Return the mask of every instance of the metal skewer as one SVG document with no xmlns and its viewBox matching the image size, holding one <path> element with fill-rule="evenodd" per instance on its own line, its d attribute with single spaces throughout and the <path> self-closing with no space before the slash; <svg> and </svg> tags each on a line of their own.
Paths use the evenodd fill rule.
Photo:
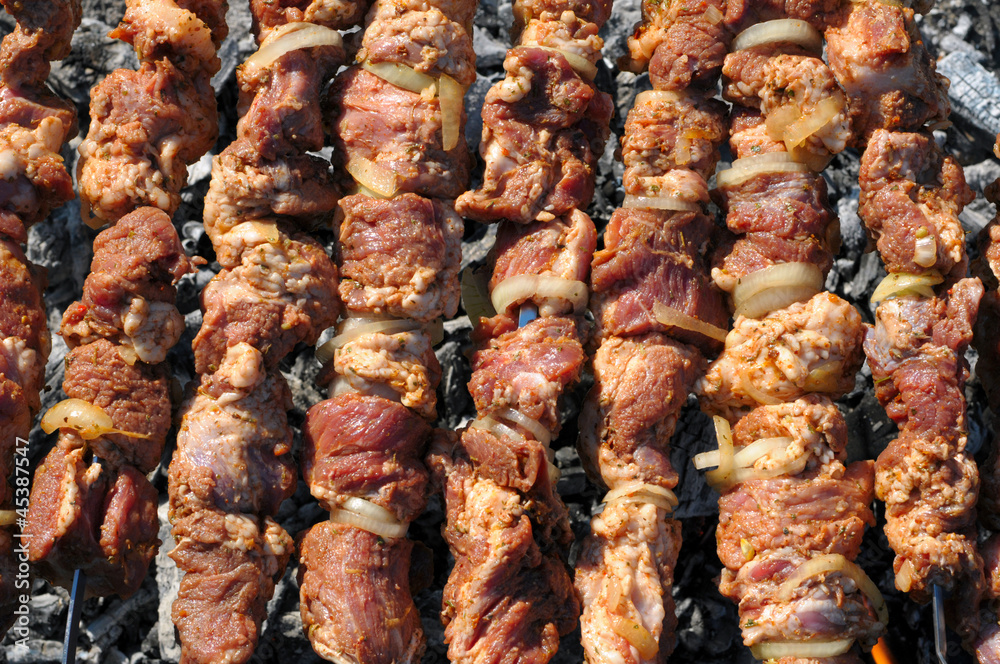
<svg viewBox="0 0 1000 664">
<path fill-rule="evenodd" d="M 74 574 L 70 600 L 69 611 L 64 640 L 62 664 L 75 664 L 76 658 L 76 650 L 79 633 L 79 628 L 82 606 L 86 592 L 86 573 L 78 568 Z"/>
<path fill-rule="evenodd" d="M 933 600 L 932 605 L 935 645 L 935 650 L 939 664 L 948 664 L 947 659 L 947 638 L 945 625 L 944 602 L 944 590 L 939 584 L 933 584 Z"/>
<path fill-rule="evenodd" d="M 522 304 L 520 308 L 518 320 L 518 328 L 523 327 L 538 317 L 538 311 L 537 306 L 532 303 L 526 303 Z"/>
</svg>

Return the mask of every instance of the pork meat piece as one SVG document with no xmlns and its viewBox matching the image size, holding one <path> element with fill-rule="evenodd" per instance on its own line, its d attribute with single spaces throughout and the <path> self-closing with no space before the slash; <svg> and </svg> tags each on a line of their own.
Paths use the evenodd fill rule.
<svg viewBox="0 0 1000 664">
<path fill-rule="evenodd" d="M 733 106 L 729 116 L 729 144 L 731 153 L 737 158 L 745 158 L 773 152 L 788 152 L 784 143 L 769 136 L 764 116 L 756 109 L 738 106 Z"/>
<path fill-rule="evenodd" d="M 472 34 L 472 25 L 478 4 L 472 0 L 378 0 L 369 11 L 369 15 L 373 16 L 400 15 L 406 12 L 415 11 L 420 12 L 438 9 L 451 20 L 456 22 L 464 27 L 467 33 Z"/>
<path fill-rule="evenodd" d="M 448 517 L 444 535 L 457 561 L 444 591 L 445 642 L 449 644 L 449 659 L 453 662 L 549 662 L 558 649 L 559 639 L 574 629 L 579 613 L 579 603 L 563 558 L 573 538 L 564 506 L 548 482 L 544 482 L 545 495 L 535 499 L 499 485 L 492 480 L 478 477 L 467 454 L 458 446 L 436 444 L 428 458 L 428 464 L 444 492 Z"/>
<path fill-rule="evenodd" d="M 133 46 L 141 62 L 168 60 L 189 76 L 203 73 L 210 77 L 219 71 L 222 63 L 215 52 L 228 33 L 225 17 L 226 2 L 218 0 L 177 2 L 166 0 L 139 2 L 129 2 L 121 22 L 108 36 L 112 39 L 119 39 Z"/>
<path fill-rule="evenodd" d="M 492 264 L 492 275 L 488 285 L 491 293 L 505 280 L 521 275 L 537 275 L 587 283 L 590 262 L 598 241 L 594 222 L 583 212 L 574 209 L 568 216 L 548 222 L 537 221 L 526 225 L 502 221 L 498 227 L 496 240 L 487 260 Z M 536 293 L 510 302 L 505 313 L 512 313 L 517 306 L 528 300 L 538 306 L 539 316 L 559 316 L 573 312 L 572 304 L 568 299 L 556 297 L 544 297 Z"/>
<path fill-rule="evenodd" d="M 667 190 L 665 178 L 675 169 L 689 169 L 705 180 L 714 174 L 719 155 L 718 148 L 727 136 L 724 105 L 717 100 L 683 96 L 675 99 L 648 99 L 634 105 L 629 113 L 622 142 L 622 160 L 625 167 L 624 186 L 628 194 L 652 196 Z"/>
<path fill-rule="evenodd" d="M 250 6 L 253 17 L 253 30 L 260 40 L 266 38 L 274 30 L 288 23 L 306 22 L 324 26 L 333 29 L 348 29 L 360 23 L 368 9 L 369 3 L 365 0 L 250 0 Z"/>
<path fill-rule="evenodd" d="M 728 54 L 722 71 L 724 78 L 723 97 L 735 104 L 757 109 L 768 119 L 766 127 L 771 138 L 784 141 L 788 149 L 798 160 L 824 167 L 832 155 L 842 152 L 852 137 L 851 120 L 846 99 L 831 71 L 821 58 L 799 47 L 790 47 L 777 54 L 773 45 L 763 45 Z M 818 129 L 803 138 L 797 133 L 789 134 L 797 122 L 810 116 L 827 120 Z"/>
<path fill-rule="evenodd" d="M 232 232 L 238 227 L 253 220 L 278 221 L 302 230 L 308 230 L 331 220 L 339 197 L 328 162 L 312 155 L 298 155 L 275 161 L 263 160 L 254 142 L 247 138 L 238 138 L 213 159 L 213 175 L 205 201 L 204 227 L 214 246 L 218 260 L 223 267 L 231 268 L 240 264 L 243 246 L 238 236 L 245 231 Z"/>
<path fill-rule="evenodd" d="M 296 474 L 290 453 L 293 433 L 287 422 L 287 412 L 291 407 L 291 393 L 283 377 L 277 372 L 264 372 L 264 361 L 259 352 L 246 344 L 239 344 L 231 349 L 224 364 L 216 374 L 206 374 L 181 409 L 182 422 L 177 434 L 177 447 L 169 469 L 171 519 L 176 521 L 190 514 L 215 509 L 227 512 L 266 515 L 275 515 L 281 502 L 293 493 L 296 482 Z"/>
<path fill-rule="evenodd" d="M 290 236 L 275 230 L 276 241 L 250 227 L 242 237 L 241 264 L 216 275 L 203 290 L 201 298 L 204 314 L 202 326 L 193 342 L 196 370 L 200 373 L 213 373 L 222 363 L 229 349 L 241 343 L 250 344 L 264 355 L 268 368 L 273 368 L 300 342 L 314 345 L 322 332 L 334 324 L 339 314 L 339 303 L 336 292 L 337 268 L 320 244 L 308 235 L 297 233 Z"/>
<path fill-rule="evenodd" d="M 168 216 L 157 208 L 145 207 L 126 215 L 114 226 L 103 231 L 94 240 L 94 257 L 89 274 L 84 284 L 82 300 L 69 306 L 63 316 L 61 334 L 70 346 L 88 344 L 103 338 L 131 348 L 143 362 L 156 363 L 164 361 L 168 350 L 176 344 L 184 330 L 184 321 L 174 304 L 177 281 L 193 269 Z"/>
<path fill-rule="evenodd" d="M 376 2 L 368 18 L 368 23 L 363 36 L 362 46 L 357 55 L 357 62 L 379 63 L 387 62 L 405 65 L 420 73 L 436 78 L 442 75 L 450 76 L 466 89 L 476 81 L 475 57 L 471 34 L 458 20 L 433 6 L 422 10 L 412 9 L 401 14 L 393 3 Z"/>
<path fill-rule="evenodd" d="M 511 43 L 525 43 L 521 36 L 524 29 L 533 19 L 545 22 L 561 21 L 567 12 L 571 12 L 579 20 L 595 24 L 598 30 L 603 26 L 610 16 L 612 11 L 612 2 L 608 0 L 517 0 L 513 5 L 514 24 L 511 30 Z"/>
<path fill-rule="evenodd" d="M 8 14 L 16 20 L 17 25 L 13 32 L 6 36 L 0 49 L 0 79 L 4 88 L 44 88 L 50 69 L 50 61 L 63 59 L 69 55 L 71 48 L 71 38 L 82 19 L 82 8 L 80 0 L 58 0 L 42 3 L 24 3 L 11 0 L 4 0 L 3 4 Z"/>
<path fill-rule="evenodd" d="M 828 397 L 815 394 L 809 394 L 793 401 L 757 407 L 739 421 L 732 430 L 734 444 L 737 448 L 747 446 L 758 440 L 779 437 L 790 439 L 783 455 L 764 456 L 756 461 L 753 467 L 759 470 L 767 470 L 775 467 L 785 460 L 806 457 L 805 472 L 820 470 L 828 474 L 836 474 L 837 465 L 846 462 L 847 446 L 847 430 L 845 421 L 837 407 Z"/>
<path fill-rule="evenodd" d="M 602 57 L 601 51 L 605 42 L 599 35 L 600 25 L 577 16 L 572 10 L 566 10 L 555 19 L 545 20 L 535 17 L 527 21 L 519 38 L 513 41 L 523 45 L 537 45 L 573 53 L 596 65 Z"/>
<path fill-rule="evenodd" d="M 156 207 L 172 216 L 180 203 L 180 190 L 187 182 L 187 167 L 212 147 L 218 135 L 217 112 L 214 93 L 207 76 L 189 77 L 167 60 L 143 63 L 138 71 L 118 69 L 93 90 L 90 108 L 91 121 L 87 138 L 81 143 L 78 176 L 81 197 L 90 208 L 90 214 L 107 223 L 113 223 L 136 208 L 145 205 Z"/>
<path fill-rule="evenodd" d="M 833 265 L 834 252 L 826 236 L 806 235 L 788 238 L 771 232 L 751 232 L 736 236 L 725 236 L 714 253 L 711 274 L 713 283 L 722 291 L 732 293 L 743 278 L 761 270 L 783 263 L 805 263 L 818 267 L 825 279 Z M 827 232 L 839 230 L 839 225 L 830 225 Z M 840 237 L 834 233 L 835 238 Z"/>
<path fill-rule="evenodd" d="M 612 489 L 632 480 L 671 489 L 676 486 L 678 477 L 670 462 L 669 445 L 679 414 L 696 379 L 704 373 L 705 361 L 699 352 L 660 333 L 650 333 L 633 337 L 606 337 L 594 357 L 595 384 L 588 396 L 580 416 L 578 448 L 586 469 L 593 480 Z"/>
<path fill-rule="evenodd" d="M 46 285 L 45 277 L 28 261 L 20 247 L 16 243 L 0 239 L 0 354 L 3 358 L 0 362 L 4 376 L 17 384 L 33 416 L 40 406 L 38 394 L 45 384 L 44 368 L 51 346 L 51 340 L 46 322 L 46 315 L 42 300 L 42 293 Z"/>
<path fill-rule="evenodd" d="M 509 50 L 504 63 L 506 78 L 494 85 L 487 94 L 483 109 L 483 129 L 480 152 L 485 162 L 483 182 L 479 189 L 465 193 L 456 200 L 456 211 L 464 217 L 486 223 L 505 219 L 521 223 L 550 220 L 567 214 L 574 209 L 585 209 L 592 198 L 594 172 L 607 140 L 612 109 L 610 97 L 579 77 L 564 58 L 538 48 L 519 47 Z"/>
<path fill-rule="evenodd" d="M 775 401 L 791 401 L 811 392 L 822 392 L 834 399 L 854 388 L 854 377 L 863 359 L 862 344 L 865 332 L 861 317 L 851 304 L 831 293 L 821 292 L 810 299 L 773 312 L 761 319 L 738 317 L 727 338 L 725 350 L 695 387 L 705 412 L 721 415 L 734 422 L 759 404 Z"/>
<path fill-rule="evenodd" d="M 936 73 L 934 63 L 923 42 L 914 19 L 914 10 L 904 5 L 892 6 L 873 1 L 846 4 L 825 33 L 829 65 L 847 97 L 856 147 L 864 147 L 874 130 L 915 131 L 926 124 L 946 119 L 950 111 L 947 79 Z"/>
<path fill-rule="evenodd" d="M 736 33 L 741 32 L 754 24 L 766 21 L 790 18 L 807 21 L 818 30 L 822 32 L 831 20 L 836 20 L 836 12 L 841 6 L 840 0 L 730 0 L 726 7 L 725 21 Z"/>
<path fill-rule="evenodd" d="M 193 663 L 226 662 L 242 664 L 250 660 L 256 646 L 267 605 L 294 549 L 291 537 L 270 517 L 261 518 L 245 514 L 231 513 L 209 508 L 173 520 L 173 535 L 176 543 L 169 555 L 183 574 L 177 597 L 172 606 L 172 618 L 180 636 L 183 661 Z"/>
<path fill-rule="evenodd" d="M 450 318 L 456 314 L 460 297 L 458 274 L 461 262 L 461 240 L 465 224 L 448 202 L 423 198 L 414 194 L 404 194 L 391 199 L 380 199 L 358 194 L 340 200 L 343 218 L 340 222 L 338 264 L 341 277 L 339 292 L 346 308 L 357 316 L 387 315 L 427 322 L 442 316 Z"/>
<path fill-rule="evenodd" d="M 300 604 L 303 626 L 316 652 L 329 661 L 349 661 L 370 664 L 419 663 L 425 647 L 420 616 L 413 602 L 408 581 L 413 543 L 405 538 L 384 538 L 360 529 L 327 521 L 315 525 L 302 540 L 299 572 Z"/>
<path fill-rule="evenodd" d="M 523 327 L 503 334 L 490 340 L 486 346 L 475 352 L 472 359 L 473 373 L 468 387 L 480 416 L 490 415 L 504 408 L 511 408 L 540 423 L 555 435 L 561 427 L 558 400 L 568 386 L 579 379 L 585 357 L 577 321 L 571 318 L 553 317 L 536 319 Z"/>
<path fill-rule="evenodd" d="M 967 186 L 962 168 L 952 156 L 944 154 L 929 133 L 904 133 L 878 129 L 874 131 L 863 155 L 859 179 L 861 189 L 859 213 L 874 240 L 888 271 L 922 274 L 932 270 L 946 277 L 960 278 L 966 274 L 965 232 L 958 215 L 975 198 L 972 190 Z"/>
<path fill-rule="evenodd" d="M 137 361 L 130 365 L 119 351 L 119 347 L 103 338 L 93 343 L 76 347 L 66 356 L 63 388 L 69 398 L 80 399 L 99 407 L 111 417 L 113 427 L 125 433 L 106 434 L 87 442 L 91 449 L 109 468 L 118 469 L 125 465 L 135 466 L 144 474 L 153 471 L 159 463 L 171 422 L 170 379 L 168 370 L 161 364 L 152 365 Z"/>
<path fill-rule="evenodd" d="M 684 90 L 691 85 L 699 87 L 714 87 L 722 61 L 727 51 L 731 35 L 721 19 L 727 4 L 722 0 L 698 0 L 694 2 L 645 0 L 642 4 L 642 21 L 636 25 L 628 41 L 628 52 L 619 63 L 622 68 L 638 73 L 649 67 L 654 89 Z M 651 62 L 661 44 L 663 50 L 656 63 Z M 712 20 L 712 12 L 720 20 Z"/>
<path fill-rule="evenodd" d="M 555 477 L 552 461 L 553 454 L 549 446 L 533 438 L 533 433 L 510 420 L 504 420 L 505 424 L 517 434 L 471 426 L 461 432 L 461 445 L 470 458 L 474 459 L 477 474 L 498 484 L 525 493 L 546 491 L 545 487 L 551 487 Z"/>
<path fill-rule="evenodd" d="M 755 176 L 737 184 L 719 188 L 717 197 L 726 216 L 726 226 L 735 234 L 754 233 L 769 233 L 782 238 L 801 238 L 813 236 L 825 239 L 830 246 L 835 246 L 832 242 L 839 231 L 839 222 L 829 203 L 826 183 L 821 175 L 810 173 L 768 173 Z"/>
<path fill-rule="evenodd" d="M 706 352 L 713 353 L 719 349 L 719 342 L 700 333 L 661 323 L 655 318 L 654 307 L 659 303 L 722 329 L 727 328 L 728 314 L 720 294 L 706 277 L 704 258 L 716 229 L 710 218 L 699 213 L 620 208 L 614 212 L 604 234 L 604 249 L 594 253 L 591 278 L 591 306 L 602 336 L 624 336 L 644 334 L 648 332 L 668 332 L 680 341 L 697 345 Z"/>
<path fill-rule="evenodd" d="M 426 501 L 427 473 L 422 463 L 424 448 L 432 431 L 425 422 L 402 405 L 378 397 L 347 393 L 315 405 L 306 414 L 302 460 L 302 473 L 312 493 L 328 511 L 334 509 L 347 497 L 353 496 L 365 499 L 393 512 L 400 521 L 408 522 L 422 512 Z"/>
<path fill-rule="evenodd" d="M 591 533 L 584 542 L 576 568 L 575 585 L 582 599 L 581 631 L 586 660 L 592 664 L 628 663 L 643 664 L 666 661 L 674 647 L 677 618 L 672 594 L 674 569 L 681 544 L 681 523 L 674 519 L 664 519 L 662 511 L 652 504 L 615 503 L 591 520 Z M 627 636 L 637 637 L 640 630 L 644 630 L 659 647 L 651 658 L 643 657 L 631 644 Z"/>
<path fill-rule="evenodd" d="M 429 421 L 436 419 L 436 390 L 441 378 L 441 367 L 432 347 L 430 334 L 426 329 L 418 328 L 412 330 L 393 333 L 387 331 L 364 334 L 348 341 L 335 350 L 334 361 L 329 366 L 336 373 L 335 377 L 326 369 L 317 380 L 320 384 L 328 383 L 330 379 L 338 379 L 357 391 L 380 396 L 401 403 Z M 337 391 L 335 382 L 331 394 Z"/>
<path fill-rule="evenodd" d="M 418 93 L 400 88 L 359 67 L 353 67 L 337 77 L 329 90 L 327 101 L 327 121 L 332 129 L 335 150 L 333 160 L 338 171 L 346 173 L 346 165 L 357 158 L 373 162 L 384 179 L 391 180 L 399 193 L 410 192 L 433 198 L 456 198 L 466 190 L 473 161 L 464 140 L 459 140 L 453 148 L 445 150 L 442 141 L 442 117 L 439 97 L 425 99 Z M 465 123 L 465 112 L 463 108 L 459 121 L 462 127 Z"/>
<path fill-rule="evenodd" d="M 87 573 L 87 597 L 116 594 L 126 599 L 137 591 L 158 548 L 157 492 L 142 473 L 128 465 L 113 469 L 94 458 L 75 436 L 63 436 L 38 468 L 32 493 L 25 534 L 31 561 L 43 577 L 66 588 L 71 587 L 75 570 L 80 569 Z"/>
</svg>

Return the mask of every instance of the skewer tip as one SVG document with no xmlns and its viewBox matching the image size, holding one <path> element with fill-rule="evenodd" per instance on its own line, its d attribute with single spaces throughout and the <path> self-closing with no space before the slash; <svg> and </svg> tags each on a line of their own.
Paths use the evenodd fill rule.
<svg viewBox="0 0 1000 664">
<path fill-rule="evenodd" d="M 518 328 L 523 327 L 538 317 L 538 311 L 537 306 L 532 303 L 526 303 L 522 304 L 520 308 L 518 320 Z"/>
<path fill-rule="evenodd" d="M 65 634 L 62 664 L 74 664 L 76 660 L 76 649 L 79 633 L 79 628 L 82 606 L 86 593 L 86 575 L 84 571 L 77 569 L 74 574 L 69 609 Z"/>
<path fill-rule="evenodd" d="M 933 600 L 932 604 L 935 644 L 935 650 L 939 664 L 948 664 L 947 657 L 947 638 L 945 624 L 944 602 L 945 596 L 944 589 L 939 585 L 935 584 L 933 587 Z"/>
</svg>

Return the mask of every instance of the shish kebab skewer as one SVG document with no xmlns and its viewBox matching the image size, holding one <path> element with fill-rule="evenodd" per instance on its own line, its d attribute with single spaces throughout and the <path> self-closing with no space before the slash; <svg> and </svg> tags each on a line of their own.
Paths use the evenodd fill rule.
<svg viewBox="0 0 1000 664">
<path fill-rule="evenodd" d="M 738 236 L 723 246 L 712 274 L 717 285 L 732 294 L 736 317 L 724 351 L 697 386 L 703 410 L 714 415 L 721 449 L 694 459 L 697 467 L 718 466 L 706 476 L 720 492 L 719 554 L 724 566 L 720 591 L 738 602 L 744 640 L 756 658 L 792 662 L 823 660 L 860 662 L 854 643 L 871 647 L 885 630 L 889 618 L 879 590 L 854 562 L 865 526 L 872 525 L 873 469 L 871 461 L 846 464 L 846 424 L 832 399 L 851 389 L 862 358 L 863 326 L 853 306 L 821 288 L 837 247 L 836 218 L 830 210 L 822 177 L 815 173 L 845 146 L 851 132 L 843 95 L 821 58 L 822 36 L 801 17 L 789 17 L 769 6 L 756 8 L 763 16 L 753 15 L 750 5 L 730 8 L 725 20 L 737 34 L 724 66 L 724 96 L 736 104 L 730 120 L 730 145 L 736 159 L 731 168 L 717 173 L 718 195 L 728 228 Z"/>
<path fill-rule="evenodd" d="M 853 124 L 853 143 L 864 150 L 860 172 L 860 214 L 890 274 L 871 297 L 877 303 L 876 326 L 868 331 L 864 347 L 876 382 L 876 395 L 900 429 L 900 436 L 880 455 L 876 468 L 876 493 L 886 504 L 886 534 L 895 553 L 896 586 L 918 601 L 933 600 L 936 626 L 945 615 L 969 648 L 980 622 L 976 611 L 983 588 L 983 562 L 976 548 L 975 507 L 979 480 L 975 462 L 966 449 L 964 383 L 969 371 L 963 355 L 970 341 L 982 291 L 979 279 L 966 279 L 965 235 L 958 214 L 974 197 L 956 160 L 942 153 L 929 131 L 948 120 L 947 82 L 938 74 L 922 41 L 909 3 L 886 4 L 868 0 L 846 4 L 830 19 L 826 32 L 831 68 L 845 92 Z M 936 651 L 943 662 L 946 646 L 936 631 Z"/>
<path fill-rule="evenodd" d="M 304 427 L 303 475 L 312 493 L 330 513 L 330 519 L 313 526 L 302 539 L 299 576 L 301 620 L 314 650 L 327 660 L 351 664 L 419 662 L 426 644 L 412 593 L 428 576 L 425 555 L 405 536 L 409 523 L 425 508 L 428 473 L 421 459 L 434 432 L 427 423 L 436 417 L 436 389 L 442 372 L 432 349 L 440 317 L 457 313 L 463 224 L 451 200 L 467 187 L 471 163 L 464 136 L 464 89 L 476 79 L 470 27 L 477 3 L 469 1 L 378 0 L 370 9 L 356 64 L 336 78 L 326 100 L 327 119 L 337 151 L 333 160 L 346 187 L 356 183 L 357 192 L 342 199 L 334 226 L 339 236 L 337 260 L 341 278 L 338 288 L 347 315 L 336 336 L 316 351 L 324 365 L 318 382 L 329 385 L 329 398 L 308 410 Z"/>
<path fill-rule="evenodd" d="M 0 448 L 0 638 L 15 623 L 17 605 L 30 592 L 19 578 L 15 556 L 23 553 L 27 541 L 14 528 L 24 529 L 23 515 L 12 509 L 28 496 L 27 487 L 17 488 L 9 481 L 16 466 L 15 453 L 18 440 L 26 440 L 40 406 L 39 393 L 44 384 L 45 367 L 51 344 L 42 297 L 46 276 L 27 259 L 21 245 L 27 241 L 28 227 L 47 218 L 49 212 L 73 198 L 72 180 L 59 153 L 65 141 L 77 131 L 76 110 L 72 104 L 56 97 L 46 86 L 51 61 L 62 59 L 70 52 L 70 40 L 82 17 L 79 0 L 53 0 L 28 3 L 4 1 L 3 5 L 18 24 L 0 43 L 0 256 Z M 22 545 L 14 546 L 19 537 Z"/>
<path fill-rule="evenodd" d="M 437 484 L 444 491 L 447 515 L 444 535 L 457 561 L 445 588 L 442 614 L 449 659 L 454 662 L 483 662 L 495 652 L 505 652 L 509 661 L 549 661 L 558 650 L 559 638 L 574 628 L 579 609 L 564 559 L 572 538 L 566 510 L 554 488 L 558 473 L 552 464 L 549 444 L 561 427 L 558 398 L 580 375 L 586 331 L 579 316 L 587 303 L 586 277 L 597 238 L 593 223 L 583 212 L 594 189 L 594 169 L 607 139 L 610 98 L 592 85 L 602 41 L 596 34 L 610 12 L 610 3 L 518 2 L 514 4 L 516 44 L 505 58 L 506 77 L 489 90 L 483 109 L 484 126 L 480 151 L 486 163 L 482 186 L 459 197 L 457 211 L 479 222 L 501 222 L 489 261 L 492 271 L 487 293 L 477 296 L 493 304 L 477 307 L 470 288 L 465 301 L 479 347 L 472 357 L 473 373 L 469 386 L 479 417 L 452 440 L 437 439 L 427 459 Z"/>
<path fill-rule="evenodd" d="M 670 465 L 668 447 L 678 415 L 693 385 L 706 369 L 705 355 L 713 356 L 722 348 L 728 316 L 721 294 L 711 281 L 705 258 L 716 225 L 701 207 L 708 202 L 707 178 L 714 172 L 720 143 L 726 138 L 725 106 L 712 98 L 731 35 L 723 20 L 724 1 L 647 3 L 643 5 L 644 19 L 629 41 L 631 60 L 624 65 L 640 71 L 648 64 L 654 91 L 639 93 L 629 115 L 622 144 L 626 201 L 613 215 L 604 234 L 605 248 L 594 255 L 590 298 L 601 342 L 594 359 L 595 385 L 585 403 L 580 420 L 579 452 L 593 480 L 609 489 L 603 511 L 594 517 L 577 564 L 575 584 L 583 600 L 582 639 L 588 663 L 664 662 L 674 647 L 676 618 L 671 594 L 674 568 L 680 545 L 680 522 L 669 517 L 676 504 L 677 473 Z"/>
<path fill-rule="evenodd" d="M 295 2 L 252 3 L 259 49 L 237 72 L 241 92 L 236 140 L 213 160 L 212 179 L 205 202 L 205 227 L 223 269 L 202 291 L 203 324 L 193 343 L 197 378 L 182 409 L 176 450 L 169 469 L 170 518 L 176 545 L 169 554 L 184 574 L 171 613 L 181 639 L 181 662 L 248 661 L 254 652 L 268 602 L 293 550 L 292 538 L 274 519 L 280 505 L 295 489 L 295 472 L 290 456 L 293 432 L 286 420 L 292 395 L 277 366 L 298 343 L 314 344 L 322 331 L 336 320 L 340 308 L 336 293 L 337 268 L 319 243 L 303 231 L 331 219 L 337 196 L 326 161 L 306 154 L 324 147 L 320 91 L 344 59 L 337 14 L 323 14 L 324 23 L 308 23 Z"/>
</svg>

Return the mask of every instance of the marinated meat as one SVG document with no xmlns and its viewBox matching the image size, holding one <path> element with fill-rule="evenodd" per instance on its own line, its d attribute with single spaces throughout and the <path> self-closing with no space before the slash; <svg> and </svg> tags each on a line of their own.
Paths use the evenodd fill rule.
<svg viewBox="0 0 1000 664">
<path fill-rule="evenodd" d="M 506 78 L 493 86 L 487 94 L 483 109 L 484 124 L 480 152 L 486 164 L 481 189 L 464 193 L 456 202 L 456 210 L 461 216 L 485 223 L 505 219 L 521 223 L 550 220 L 567 214 L 574 209 L 585 209 L 593 194 L 593 176 L 597 160 L 603 152 L 609 130 L 608 123 L 612 110 L 610 97 L 580 77 L 563 57 L 535 47 L 519 47 L 510 50 L 504 63 Z"/>
<path fill-rule="evenodd" d="M 671 1 L 666 3 L 648 0 L 642 3 L 642 22 L 635 27 L 633 34 L 628 40 L 629 53 L 620 64 L 638 73 L 648 66 L 655 90 L 682 90 L 688 87 L 711 87 L 715 85 L 732 36 L 722 20 L 727 4 L 722 0 L 698 0 L 694 2 Z"/>
<path fill-rule="evenodd" d="M 344 217 L 340 224 L 339 263 L 341 279 L 338 292 L 347 309 L 361 315 L 391 315 L 426 322 L 442 316 L 450 318 L 456 313 L 460 294 L 457 277 L 461 259 L 462 220 L 447 202 L 406 194 L 390 199 L 379 199 L 358 194 L 339 201 Z"/>
</svg>

